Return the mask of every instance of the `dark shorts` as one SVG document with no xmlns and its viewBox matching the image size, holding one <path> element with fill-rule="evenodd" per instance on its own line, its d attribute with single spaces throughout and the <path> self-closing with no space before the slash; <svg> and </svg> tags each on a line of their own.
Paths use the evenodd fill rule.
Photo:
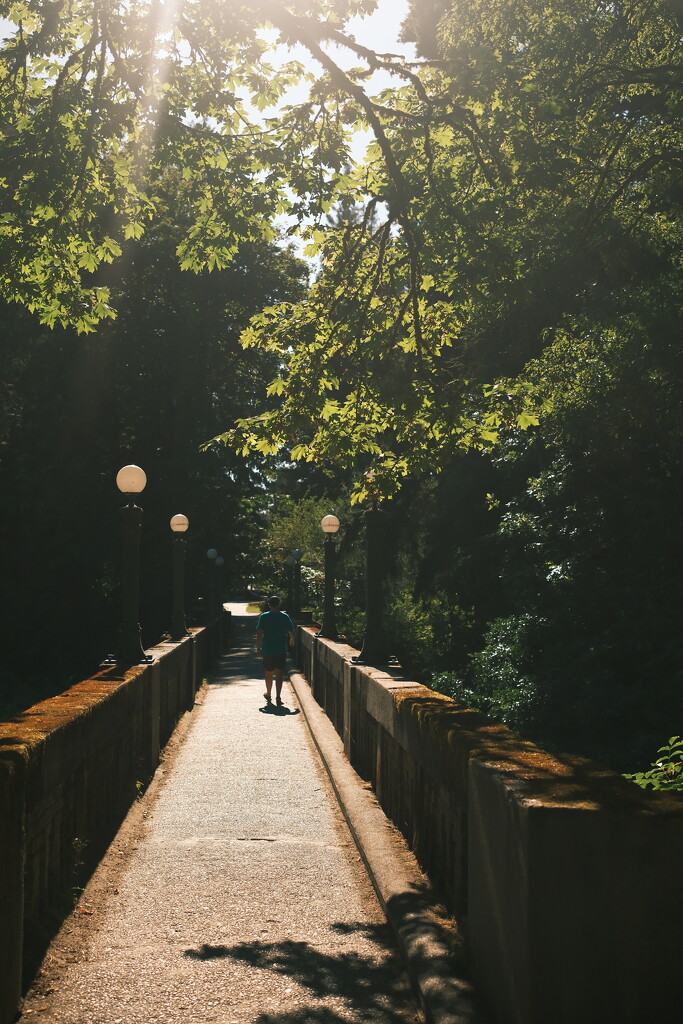
<svg viewBox="0 0 683 1024">
<path fill-rule="evenodd" d="M 267 655 L 263 655 L 263 660 L 265 671 L 280 670 L 284 670 L 286 666 L 286 653 L 279 653 L 281 654 Z"/>
</svg>

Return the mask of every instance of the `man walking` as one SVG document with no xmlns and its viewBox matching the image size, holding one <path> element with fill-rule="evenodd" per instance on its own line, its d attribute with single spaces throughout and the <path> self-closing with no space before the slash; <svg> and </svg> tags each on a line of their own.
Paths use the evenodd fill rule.
<svg viewBox="0 0 683 1024">
<path fill-rule="evenodd" d="M 283 673 L 286 664 L 287 642 L 288 635 L 291 645 L 295 639 L 295 627 L 289 615 L 280 610 L 280 599 L 275 595 L 268 599 L 269 610 L 261 614 L 258 620 L 256 630 L 257 655 L 263 658 L 266 690 L 264 697 L 270 705 L 273 677 L 275 675 L 276 693 L 276 705 L 282 706 L 281 692 L 283 681 Z"/>
</svg>

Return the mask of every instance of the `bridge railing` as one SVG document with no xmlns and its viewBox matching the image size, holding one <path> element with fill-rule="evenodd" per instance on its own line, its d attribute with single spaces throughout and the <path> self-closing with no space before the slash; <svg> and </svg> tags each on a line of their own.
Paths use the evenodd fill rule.
<svg viewBox="0 0 683 1024">
<path fill-rule="evenodd" d="M 372 786 L 383 809 L 402 832 L 422 866 L 458 918 L 467 937 L 474 977 L 498 1024 L 632 1024 L 679 1018 L 683 985 L 681 969 L 683 903 L 683 798 L 643 791 L 615 774 L 581 758 L 552 756 L 507 729 L 402 676 L 352 663 L 353 648 L 314 637 L 313 630 L 299 627 L 300 662 L 315 697 L 333 721 L 353 766 Z"/>
<path fill-rule="evenodd" d="M 31 978 L 50 939 L 73 905 L 74 887 L 82 884 L 114 836 L 124 816 L 157 767 L 160 753 L 183 712 L 190 709 L 210 662 L 220 653 L 226 620 L 217 619 L 204 628 L 193 629 L 185 640 L 162 643 L 150 649 L 154 662 L 125 669 L 104 665 L 94 676 L 0 725 L 0 1024 L 14 1021 L 22 991 Z"/>
</svg>

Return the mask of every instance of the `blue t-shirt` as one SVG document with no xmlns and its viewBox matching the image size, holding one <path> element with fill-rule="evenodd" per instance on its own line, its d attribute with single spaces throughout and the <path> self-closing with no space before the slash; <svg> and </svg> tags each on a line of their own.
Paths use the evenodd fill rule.
<svg viewBox="0 0 683 1024">
<path fill-rule="evenodd" d="M 262 647 L 262 653 L 266 656 L 287 653 L 287 637 L 289 633 L 295 630 L 295 626 L 288 614 L 278 610 L 271 610 L 260 615 L 256 626 L 257 631 L 263 630 Z"/>
</svg>

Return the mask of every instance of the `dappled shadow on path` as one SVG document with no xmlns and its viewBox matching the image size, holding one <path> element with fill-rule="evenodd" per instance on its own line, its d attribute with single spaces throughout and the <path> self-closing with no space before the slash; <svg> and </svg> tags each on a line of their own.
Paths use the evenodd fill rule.
<svg viewBox="0 0 683 1024">
<path fill-rule="evenodd" d="M 264 1013 L 255 1018 L 254 1024 L 347 1024 L 358 1021 L 374 1021 L 378 1023 L 386 1021 L 400 1021 L 404 1024 L 409 1024 L 416 1018 L 407 1013 L 402 1016 L 391 1015 L 384 1011 L 373 1010 L 371 1014 L 358 1015 L 355 1007 L 351 1009 L 349 1014 L 342 1014 L 324 1006 L 307 1006 L 295 1011 L 279 1013 Z"/>
<path fill-rule="evenodd" d="M 332 998 L 343 1001 L 355 1021 L 376 1021 L 388 1024 L 406 1024 L 415 1020 L 415 1010 L 402 966 L 390 944 L 390 932 L 386 925 L 338 923 L 331 926 L 331 931 L 339 935 L 361 934 L 376 946 L 377 954 L 359 953 L 353 950 L 329 951 L 304 941 L 287 940 L 275 943 L 248 942 L 227 946 L 205 944 L 195 949 L 187 949 L 184 956 L 199 961 L 230 959 L 283 976 L 305 988 L 317 999 Z M 305 1007 L 298 1011 L 282 1014 L 263 1014 L 257 1019 L 262 1024 L 329 1024 L 349 1018 L 325 1007 Z"/>
<path fill-rule="evenodd" d="M 256 1018 L 254 1024 L 349 1024 L 348 1017 L 344 1017 L 330 1009 L 326 1007 L 305 1007 L 297 1011 L 279 1014 L 263 1014 Z"/>
</svg>

